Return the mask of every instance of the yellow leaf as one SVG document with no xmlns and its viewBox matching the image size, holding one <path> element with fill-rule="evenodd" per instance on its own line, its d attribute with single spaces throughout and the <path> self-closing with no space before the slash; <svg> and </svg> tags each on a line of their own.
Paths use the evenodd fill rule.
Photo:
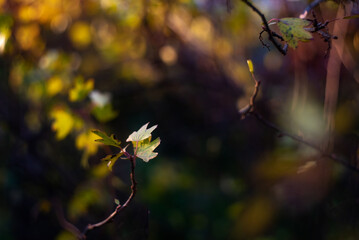
<svg viewBox="0 0 359 240">
<path fill-rule="evenodd" d="M 74 124 L 74 119 L 72 115 L 66 111 L 62 109 L 54 109 L 50 114 L 51 118 L 55 120 L 53 121 L 52 126 L 52 130 L 57 132 L 56 133 L 56 137 L 59 141 L 63 139 L 70 133 L 73 128 Z"/>
<path fill-rule="evenodd" d="M 254 71 L 254 69 L 252 61 L 249 59 L 248 58 L 247 63 L 248 67 L 250 72 L 253 73 Z"/>
<path fill-rule="evenodd" d="M 290 47 L 295 48 L 298 46 L 298 41 L 307 41 L 313 39 L 311 33 L 304 29 L 304 27 L 309 25 L 311 22 L 307 20 L 298 18 L 283 18 L 278 20 L 278 27 L 284 39 L 288 44 Z"/>
<path fill-rule="evenodd" d="M 46 85 L 46 89 L 47 93 L 49 96 L 53 96 L 60 92 L 63 88 L 63 84 L 61 78 L 57 76 L 54 76 L 47 80 Z"/>
<path fill-rule="evenodd" d="M 85 22 L 80 21 L 75 23 L 74 23 L 71 28 L 69 33 L 71 41 L 72 41 L 76 48 L 83 48 L 87 46 L 91 43 L 91 33 L 89 24 Z"/>
<path fill-rule="evenodd" d="M 75 81 L 75 85 L 69 92 L 69 100 L 73 102 L 82 100 L 93 90 L 94 86 L 94 80 L 92 79 L 90 79 L 85 82 L 84 81 L 82 77 L 78 77 Z"/>
<path fill-rule="evenodd" d="M 88 132 L 83 132 L 77 136 L 76 141 L 76 146 L 79 150 L 83 150 L 87 151 L 89 155 L 92 155 L 96 153 L 98 149 L 99 143 L 94 140 L 98 139 L 98 136 L 90 131 L 86 131 Z"/>
</svg>

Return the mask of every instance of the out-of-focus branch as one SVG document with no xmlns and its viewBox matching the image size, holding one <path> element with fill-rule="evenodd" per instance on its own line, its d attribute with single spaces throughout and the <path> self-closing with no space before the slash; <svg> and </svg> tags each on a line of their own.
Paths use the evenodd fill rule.
<svg viewBox="0 0 359 240">
<path fill-rule="evenodd" d="M 271 41 L 277 49 L 278 51 L 284 55 L 286 55 L 286 50 L 282 48 L 282 47 L 276 40 L 268 24 L 268 22 L 266 19 L 266 18 L 263 13 L 250 2 L 247 0 L 242 0 L 242 2 L 246 4 L 248 6 L 255 12 L 260 16 L 264 25 L 263 30 L 267 32 L 269 41 Z"/>
<path fill-rule="evenodd" d="M 325 0 L 316 0 L 312 2 L 305 8 L 305 9 L 303 13 L 298 17 L 302 19 L 306 18 L 307 14 L 318 5 Z"/>
<path fill-rule="evenodd" d="M 267 127 L 270 128 L 276 132 L 281 136 L 284 136 L 290 138 L 295 141 L 310 147 L 320 153 L 324 157 L 326 157 L 340 164 L 348 169 L 353 171 L 359 174 L 359 169 L 349 163 L 345 160 L 332 153 L 329 153 L 325 151 L 320 147 L 313 143 L 301 137 L 287 132 L 282 129 L 263 117 L 262 115 L 255 110 L 255 100 L 258 94 L 260 86 L 260 81 L 257 81 L 254 75 L 253 70 L 250 69 L 252 77 L 255 82 L 254 90 L 252 96 L 250 97 L 250 101 L 248 105 L 239 111 L 241 115 L 242 119 L 249 115 L 253 116 L 260 122 Z"/>
<path fill-rule="evenodd" d="M 85 237 L 77 227 L 71 223 L 67 221 L 64 215 L 62 206 L 59 200 L 57 199 L 56 199 L 52 201 L 52 204 L 57 218 L 61 226 L 66 230 L 70 232 L 75 235 L 78 239 L 85 239 Z"/>
<path fill-rule="evenodd" d="M 329 151 L 332 147 L 333 143 L 333 138 L 332 133 L 334 129 L 335 125 L 335 115 L 337 104 L 340 79 L 341 61 L 340 57 L 343 53 L 343 49 L 345 45 L 345 37 L 347 30 L 349 22 L 347 21 L 336 21 L 333 30 L 333 34 L 339 37 L 338 41 L 333 43 L 334 47 L 331 50 L 327 65 L 327 71 L 325 92 L 324 111 L 324 119 L 326 123 L 327 136 L 324 145 Z M 341 19 L 345 14 L 345 10 L 342 8 L 338 8 L 336 19 Z"/>
</svg>

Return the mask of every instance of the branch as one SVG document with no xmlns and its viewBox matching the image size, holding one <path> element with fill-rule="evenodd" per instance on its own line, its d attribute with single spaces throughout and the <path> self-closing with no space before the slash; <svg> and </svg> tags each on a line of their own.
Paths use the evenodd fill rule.
<svg viewBox="0 0 359 240">
<path fill-rule="evenodd" d="M 255 82 L 254 90 L 248 105 L 239 111 L 242 119 L 249 115 L 253 116 L 260 122 L 264 125 L 270 128 L 281 135 L 290 138 L 295 141 L 310 147 L 318 152 L 323 156 L 328 158 L 342 165 L 348 169 L 354 172 L 359 173 L 359 169 L 349 163 L 345 160 L 332 153 L 328 153 L 323 150 L 318 146 L 311 142 L 302 138 L 302 137 L 289 133 L 283 130 L 271 122 L 267 120 L 260 114 L 254 109 L 255 105 L 255 100 L 258 94 L 260 85 L 261 82 L 256 80 L 256 79 L 252 70 L 251 73 L 252 77 Z"/>
<path fill-rule="evenodd" d="M 308 141 L 303 139 L 304 138 L 289 133 L 281 129 L 269 121 L 265 119 L 258 113 L 254 111 L 253 111 L 249 113 L 249 114 L 253 115 L 256 119 L 266 126 L 272 129 L 278 133 L 282 136 L 285 136 L 292 139 L 293 140 L 312 148 L 319 152 L 322 156 L 329 158 L 342 165 L 348 169 L 353 171 L 357 173 L 359 173 L 359 169 L 354 166 L 353 166 L 346 161 L 334 154 L 333 153 L 331 154 L 324 151 L 318 146 Z"/>
<path fill-rule="evenodd" d="M 52 202 L 52 204 L 54 208 L 56 216 L 61 226 L 66 230 L 70 232 L 75 235 L 78 239 L 84 239 L 85 237 L 77 227 L 71 223 L 67 221 L 65 217 L 64 216 L 62 206 L 59 200 L 58 199 L 54 199 Z"/>
<path fill-rule="evenodd" d="M 263 30 L 267 32 L 268 34 L 268 39 L 272 42 L 279 52 L 283 54 L 284 55 L 286 55 L 286 52 L 276 40 L 274 37 L 274 36 L 263 13 L 257 9 L 254 5 L 247 0 L 242 0 L 242 2 L 246 4 L 248 6 L 261 17 L 262 21 L 264 25 L 264 26 Z"/>
<path fill-rule="evenodd" d="M 304 12 L 298 17 L 302 19 L 306 18 L 306 17 L 308 13 L 309 12 L 318 5 L 325 0 L 316 0 L 314 1 L 307 6 L 304 11 Z"/>
<path fill-rule="evenodd" d="M 89 231 L 102 226 L 109 222 L 121 211 L 128 206 L 128 205 L 133 199 L 136 194 L 137 190 L 137 183 L 135 179 L 135 165 L 136 157 L 135 155 L 130 157 L 131 167 L 131 171 L 130 175 L 131 181 L 131 193 L 126 202 L 122 205 L 119 204 L 116 208 L 107 218 L 100 222 L 93 224 L 88 224 L 82 233 L 83 237 L 79 239 L 85 239 L 86 237 L 86 233 Z"/>
</svg>

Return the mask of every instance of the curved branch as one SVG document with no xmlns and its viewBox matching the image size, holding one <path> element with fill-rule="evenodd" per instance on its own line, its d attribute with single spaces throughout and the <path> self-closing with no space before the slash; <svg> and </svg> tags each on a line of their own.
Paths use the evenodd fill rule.
<svg viewBox="0 0 359 240">
<path fill-rule="evenodd" d="M 86 237 L 86 233 L 89 231 L 102 226 L 109 222 L 121 211 L 128 206 L 128 204 L 132 201 L 136 194 L 137 190 L 137 183 L 135 179 L 135 166 L 136 156 L 132 156 L 130 157 L 131 169 L 130 177 L 131 179 L 131 193 L 125 203 L 121 205 L 119 204 L 116 208 L 107 218 L 100 222 L 93 224 L 88 224 L 82 233 L 82 238 L 79 239 L 85 239 Z"/>
<path fill-rule="evenodd" d="M 251 3 L 247 0 L 242 0 L 242 2 L 246 4 L 248 6 L 261 17 L 262 21 L 264 25 L 264 26 L 263 30 L 267 32 L 268 34 L 268 39 L 272 42 L 279 52 L 283 54 L 284 55 L 286 55 L 286 52 L 276 40 L 274 37 L 274 36 L 263 13 Z"/>
<path fill-rule="evenodd" d="M 307 14 L 314 8 L 322 2 L 325 0 L 316 0 L 314 1 L 307 6 L 304 11 L 304 12 L 298 17 L 302 19 L 306 18 Z"/>
</svg>

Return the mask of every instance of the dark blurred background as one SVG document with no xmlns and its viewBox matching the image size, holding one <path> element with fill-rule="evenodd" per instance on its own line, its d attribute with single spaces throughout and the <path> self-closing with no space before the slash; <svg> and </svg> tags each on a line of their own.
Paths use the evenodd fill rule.
<svg viewBox="0 0 359 240">
<path fill-rule="evenodd" d="M 114 134 L 125 144 L 128 135 L 146 123 L 158 126 L 152 136 L 161 138 L 158 157 L 147 163 L 137 160 L 136 173 L 138 192 L 133 202 L 109 224 L 88 233 L 88 239 L 251 239 L 259 240 L 318 239 L 359 239 L 359 195 L 358 172 L 349 170 L 308 147 L 278 134 L 249 115 L 242 121 L 238 111 L 248 104 L 254 85 L 247 66 L 247 59 L 253 59 L 256 77 L 262 82 L 255 109 L 268 120 L 288 132 L 308 139 L 329 152 L 333 152 L 353 166 L 357 167 L 359 118 L 358 82 L 359 32 L 357 19 L 332 21 L 328 26 L 329 33 L 339 36 L 333 42 L 330 54 L 326 54 L 328 45 L 319 34 L 313 34 L 314 40 L 301 44 L 283 56 L 264 38 L 270 49 L 263 46 L 258 38 L 261 31 L 261 20 L 251 9 L 240 1 L 229 1 L 230 11 L 224 0 L 144 0 L 140 1 L 112 0 L 0 0 L 0 105 L 0 187 L 0 239 L 77 239 L 60 225 L 66 219 L 82 230 L 87 224 L 101 221 L 114 210 L 116 197 L 122 204 L 130 194 L 129 162 L 119 160 L 111 173 L 101 159 L 107 154 L 116 153 L 114 149 L 97 144 L 91 130 L 95 128 Z M 302 0 L 258 0 L 253 2 L 268 18 L 299 17 L 309 2 Z M 327 0 L 315 9 L 318 20 L 324 21 L 359 13 L 356 3 L 339 4 Z"/>
</svg>

